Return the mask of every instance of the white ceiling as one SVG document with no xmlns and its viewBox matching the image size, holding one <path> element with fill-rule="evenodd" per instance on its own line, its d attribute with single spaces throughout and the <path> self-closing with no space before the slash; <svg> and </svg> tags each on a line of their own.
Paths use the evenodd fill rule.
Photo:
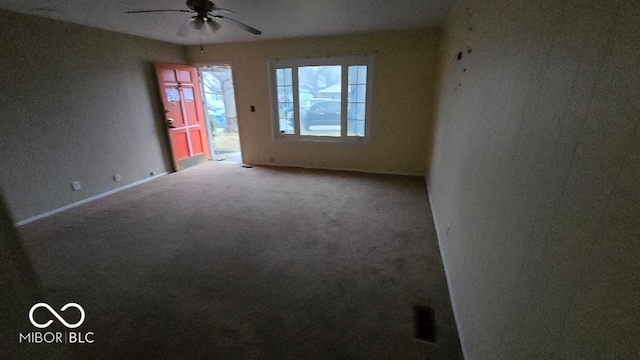
<svg viewBox="0 0 640 360">
<path fill-rule="evenodd" d="M 89 26 L 179 44 L 213 43 L 356 33 L 431 27 L 442 25 L 448 12 L 454 1 L 450 0 L 284 0 L 213 0 L 218 7 L 234 10 L 235 14 L 227 16 L 263 31 L 262 35 L 256 36 L 225 22 L 221 30 L 202 39 L 196 34 L 185 37 L 177 37 L 176 32 L 191 15 L 185 12 L 128 14 L 124 11 L 158 9 L 187 9 L 184 0 L 0 0 L 0 8 Z M 57 11 L 35 10 L 38 8 L 51 9 Z"/>
</svg>

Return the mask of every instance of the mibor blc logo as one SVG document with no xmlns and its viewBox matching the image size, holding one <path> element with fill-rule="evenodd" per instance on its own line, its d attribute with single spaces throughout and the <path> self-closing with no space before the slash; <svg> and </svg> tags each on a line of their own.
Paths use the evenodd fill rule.
<svg viewBox="0 0 640 360">
<path fill-rule="evenodd" d="M 62 332 L 58 331 L 52 332 L 43 332 L 35 331 L 25 334 L 19 333 L 19 343 L 50 344 L 85 344 L 94 342 L 94 332 Z M 78 303 L 68 303 L 61 308 L 60 312 L 64 313 L 67 309 L 74 308 L 80 313 L 80 319 L 75 323 L 70 323 L 47 303 L 37 303 L 30 308 L 28 316 L 29 320 L 33 326 L 39 329 L 44 329 L 50 326 L 55 321 L 51 319 L 43 323 L 36 321 L 33 314 L 40 308 L 46 309 L 56 320 L 69 329 L 75 329 L 81 326 L 85 319 L 85 311 Z"/>
</svg>

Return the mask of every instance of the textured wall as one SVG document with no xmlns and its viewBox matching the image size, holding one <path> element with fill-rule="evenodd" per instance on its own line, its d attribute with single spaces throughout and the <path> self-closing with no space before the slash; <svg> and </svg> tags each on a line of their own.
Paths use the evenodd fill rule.
<svg viewBox="0 0 640 360">
<path fill-rule="evenodd" d="M 423 99 L 432 99 L 436 88 L 437 63 L 440 45 L 440 33 L 437 29 L 357 35 L 310 38 L 244 43 L 208 45 L 201 54 L 199 47 L 188 47 L 189 62 L 197 64 L 208 64 L 214 62 L 224 62 L 232 65 L 237 100 L 239 128 L 244 162 L 256 164 L 269 164 L 272 157 L 274 164 L 419 175 L 424 175 L 428 145 L 424 140 L 430 130 L 434 109 L 433 102 Z M 366 145 L 308 142 L 274 141 L 272 128 L 268 65 L 268 59 L 274 57 L 369 53 L 375 51 L 373 104 L 371 122 L 371 142 Z M 250 112 L 250 105 L 256 106 L 256 113 Z"/>
<path fill-rule="evenodd" d="M 184 63 L 186 59 L 183 47 L 50 20 L 0 11 L 0 47 L 2 51 L 0 58 L 0 153 L 0 183 L 16 221 L 31 217 L 148 177 L 151 171 L 164 172 L 171 168 L 166 142 L 153 67 L 155 61 Z M 76 180 L 81 181 L 82 191 L 73 191 L 69 183 Z M 122 182 L 115 182 L 112 176 L 117 173 L 122 174 Z"/>
<path fill-rule="evenodd" d="M 446 33 L 436 133 L 428 186 L 463 346 L 468 359 L 640 359 L 640 189 L 640 3 L 636 0 L 461 0 L 453 11 Z"/>
</svg>

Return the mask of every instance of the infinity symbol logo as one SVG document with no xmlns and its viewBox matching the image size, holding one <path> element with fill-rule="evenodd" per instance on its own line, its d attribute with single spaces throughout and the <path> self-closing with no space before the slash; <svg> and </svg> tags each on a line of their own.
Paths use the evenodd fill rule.
<svg viewBox="0 0 640 360">
<path fill-rule="evenodd" d="M 53 315 L 65 326 L 72 329 L 80 326 L 84 322 L 85 318 L 85 313 L 83 308 L 79 304 L 75 303 L 68 303 L 60 309 L 63 312 L 70 307 L 77 308 L 80 312 L 81 317 L 79 321 L 75 324 L 70 324 L 65 321 L 51 306 L 45 303 L 37 303 L 30 308 L 29 315 L 29 319 L 32 324 L 36 327 L 42 329 L 50 326 L 53 321 L 54 320 L 50 320 L 43 324 L 38 323 L 34 320 L 33 315 L 34 311 L 38 308 L 43 307 L 45 308 Z"/>
</svg>

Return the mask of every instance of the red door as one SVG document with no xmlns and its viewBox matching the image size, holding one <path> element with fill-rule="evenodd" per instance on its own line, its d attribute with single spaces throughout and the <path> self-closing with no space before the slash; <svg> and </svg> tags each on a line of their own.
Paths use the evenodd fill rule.
<svg viewBox="0 0 640 360">
<path fill-rule="evenodd" d="M 205 161 L 210 157 L 207 130 L 202 104 L 197 73 L 197 69 L 183 65 L 160 63 L 156 65 L 156 70 L 161 98 L 164 106 L 165 118 L 172 155 L 175 170 L 178 171 Z"/>
</svg>

